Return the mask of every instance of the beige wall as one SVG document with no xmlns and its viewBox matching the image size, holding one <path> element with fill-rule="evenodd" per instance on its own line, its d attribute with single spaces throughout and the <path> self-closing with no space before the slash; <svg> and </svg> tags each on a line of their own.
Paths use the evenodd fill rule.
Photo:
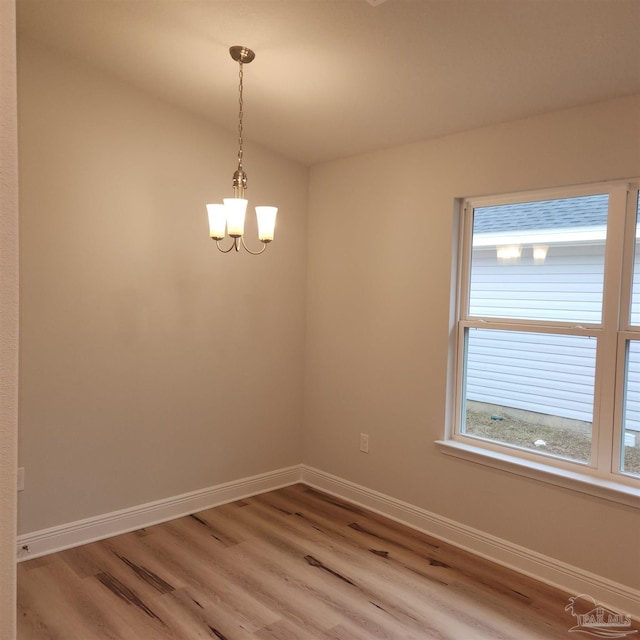
<svg viewBox="0 0 640 640">
<path fill-rule="evenodd" d="M 21 38 L 18 53 L 21 231 L 20 464 L 25 467 L 26 489 L 20 495 L 19 532 L 29 532 L 300 463 L 302 456 L 301 435 L 308 169 L 247 143 L 245 150 L 250 205 L 276 203 L 280 210 L 275 242 L 262 257 L 219 253 L 209 238 L 204 204 L 232 194 L 231 182 L 237 150 L 235 131 L 227 133 L 94 70 Z M 254 225 L 247 240 L 258 243 Z"/>
<path fill-rule="evenodd" d="M 444 435 L 454 199 L 462 196 L 488 194 L 640 175 L 640 99 L 631 97 L 320 165 L 312 168 L 310 194 L 305 420 L 305 463 L 528 548 L 636 588 L 640 586 L 640 517 L 636 510 L 443 455 L 433 443 Z M 359 453 L 359 432 L 370 433 L 370 454 Z"/>
<path fill-rule="evenodd" d="M 5 0 L 0 3 L 0 640 L 14 639 L 16 618 L 15 605 L 16 488 L 18 381 L 18 210 L 16 101 L 15 2 Z"/>
</svg>

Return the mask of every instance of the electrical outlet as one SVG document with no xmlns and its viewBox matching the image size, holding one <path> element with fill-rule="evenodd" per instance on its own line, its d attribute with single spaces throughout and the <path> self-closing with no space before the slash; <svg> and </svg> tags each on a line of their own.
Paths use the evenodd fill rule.
<svg viewBox="0 0 640 640">
<path fill-rule="evenodd" d="M 365 453 L 369 453 L 369 434 L 361 433 L 360 436 L 360 451 Z"/>
<path fill-rule="evenodd" d="M 17 491 L 19 492 L 24 490 L 24 467 L 19 467 L 17 473 Z"/>
</svg>

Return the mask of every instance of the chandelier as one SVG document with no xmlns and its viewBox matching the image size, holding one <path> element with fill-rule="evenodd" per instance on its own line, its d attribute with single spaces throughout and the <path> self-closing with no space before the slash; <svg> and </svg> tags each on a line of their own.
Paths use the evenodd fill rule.
<svg viewBox="0 0 640 640">
<path fill-rule="evenodd" d="M 266 248 L 267 244 L 273 240 L 277 208 L 272 206 L 255 206 L 259 239 L 263 244 L 260 250 L 254 251 L 247 247 L 244 238 L 244 226 L 246 210 L 248 202 L 245 198 L 245 192 L 247 188 L 247 176 L 244 170 L 243 162 L 243 65 L 254 61 L 255 54 L 252 50 L 242 46 L 232 46 L 229 51 L 233 60 L 239 63 L 239 91 L 238 140 L 239 146 L 237 158 L 237 168 L 233 175 L 233 197 L 223 199 L 223 204 L 207 204 L 210 232 L 210 237 L 216 241 L 217 248 L 224 253 L 228 253 L 233 249 L 237 252 L 241 246 L 252 255 L 260 255 Z M 232 239 L 232 244 L 226 249 L 222 248 L 221 242 L 227 235 Z"/>
</svg>

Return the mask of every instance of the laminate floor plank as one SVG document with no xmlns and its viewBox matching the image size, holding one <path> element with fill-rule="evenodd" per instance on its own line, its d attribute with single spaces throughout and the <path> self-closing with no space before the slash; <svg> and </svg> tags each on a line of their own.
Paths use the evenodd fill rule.
<svg viewBox="0 0 640 640">
<path fill-rule="evenodd" d="M 251 632 L 255 631 L 278 620 L 279 616 L 271 607 L 265 606 L 244 576 L 244 570 L 225 559 L 226 555 L 218 545 L 214 545 L 208 550 L 198 546 L 197 539 L 186 538 L 181 534 L 178 538 L 181 544 L 177 544 L 174 535 L 177 527 L 164 528 L 157 532 L 150 541 L 162 554 L 165 559 L 176 567 L 182 567 L 188 582 L 189 590 L 193 595 L 194 601 L 209 610 L 215 610 L 221 618 L 231 617 L 235 619 L 238 626 Z"/>
<path fill-rule="evenodd" d="M 525 577 L 355 505 L 303 485 L 294 485 L 123 535 L 21 563 L 18 568 L 18 640 L 567 640 L 575 620 L 564 609 L 570 595 Z"/>
<path fill-rule="evenodd" d="M 77 579 L 64 563 L 56 562 L 29 572 L 27 576 L 23 575 L 18 585 L 18 609 L 20 620 L 27 619 L 29 630 L 23 633 L 22 624 L 20 630 L 20 638 L 49 638 L 57 640 L 66 640 L 70 638 L 90 638 L 116 640 L 130 634 L 131 630 L 121 616 L 115 617 L 105 610 L 105 594 L 101 594 L 89 584 Z"/>
<path fill-rule="evenodd" d="M 536 627 L 539 612 L 533 604 L 542 592 L 548 598 L 541 606 L 553 604 L 557 609 L 557 603 L 562 594 L 534 581 L 526 586 L 530 594 L 522 593 L 522 576 L 448 545 L 440 546 L 440 542 L 380 516 L 374 516 L 361 526 L 358 520 L 348 523 L 350 518 L 342 519 L 342 523 L 334 526 L 333 531 L 344 531 L 345 524 L 352 533 L 350 540 L 361 547 L 380 554 L 388 562 L 400 561 L 403 568 L 442 585 L 453 587 L 462 595 L 472 590 L 470 603 L 479 601 L 499 615 L 508 607 L 510 616 L 520 615 L 522 620 Z M 314 503 L 313 514 L 323 513 L 327 516 L 336 514 L 332 509 L 337 508 L 342 516 L 350 505 L 342 506 L 339 500 L 330 497 L 327 509 L 319 509 L 316 502 L 323 501 L 323 495 L 311 489 L 310 494 Z M 327 517 L 315 516 L 314 525 L 315 529 L 332 527 Z M 545 639 L 555 636 L 544 624 L 539 631 Z M 292 487 L 288 494 L 307 492 L 306 488 Z M 427 595 L 430 600 L 439 601 L 439 595 L 433 592 Z M 265 494 L 264 501 L 272 500 L 272 494 Z M 297 508 L 304 508 L 304 504 L 298 501 Z M 449 599 L 451 588 L 444 598 Z M 559 637 L 567 637 L 562 630 Z"/>
<path fill-rule="evenodd" d="M 162 597 L 157 607 L 163 618 L 172 620 L 172 627 L 180 638 L 196 639 L 227 638 L 231 637 L 238 640 L 253 640 L 255 636 L 251 629 L 253 625 L 244 623 L 243 617 L 216 602 L 214 598 L 204 598 L 188 589 L 180 589 Z"/>
<path fill-rule="evenodd" d="M 415 590 L 420 586 L 418 580 L 411 580 L 409 575 L 402 575 L 386 563 L 376 562 L 374 568 L 369 550 L 360 550 L 334 540 L 328 550 L 326 536 L 309 527 L 305 521 L 293 516 L 283 516 L 289 519 L 287 524 L 277 521 L 281 514 L 274 514 L 274 521 L 269 523 L 265 513 L 260 513 L 257 521 L 253 511 L 253 517 L 261 539 L 247 551 L 252 557 L 251 562 L 259 562 L 261 557 L 268 557 L 271 548 L 271 566 L 281 566 L 289 579 L 301 591 L 308 590 L 314 602 L 326 605 L 345 619 L 353 619 L 355 613 L 363 624 L 372 620 L 377 620 L 380 630 L 369 629 L 371 634 L 378 633 L 383 637 L 392 637 L 404 628 L 408 629 L 415 628 L 419 631 L 428 627 L 427 619 L 421 619 L 421 613 L 425 608 L 424 600 L 418 601 Z M 280 546 L 268 545 L 262 539 L 272 540 L 275 529 L 281 531 Z M 415 603 L 413 609 L 408 608 L 410 602 Z"/>
<path fill-rule="evenodd" d="M 294 557 L 261 541 L 257 541 L 250 547 L 246 545 L 243 556 L 238 558 L 250 565 L 259 568 L 257 575 L 268 576 L 278 601 L 278 606 L 283 616 L 301 626 L 301 621 L 311 622 L 316 631 L 327 634 L 332 627 L 349 620 L 358 620 L 360 625 L 368 630 L 371 638 L 387 638 L 396 636 L 404 628 L 393 616 L 383 611 L 380 606 L 371 601 L 371 595 L 343 576 L 338 577 L 326 564 L 323 568 L 314 563 L 310 565 L 303 555 L 304 551 Z M 265 562 L 264 557 L 270 558 Z"/>
<path fill-rule="evenodd" d="M 401 629 L 409 629 L 439 637 L 437 628 L 444 625 L 455 631 L 454 637 L 494 638 L 503 637 L 517 637 L 523 629 L 514 630 L 514 636 L 498 635 L 494 626 L 488 627 L 483 622 L 483 608 L 475 619 L 469 606 L 461 612 L 459 608 L 446 613 L 448 594 L 443 593 L 442 586 L 447 582 L 437 581 L 437 588 L 402 567 L 394 567 L 393 555 L 386 551 L 374 565 L 371 561 L 372 550 L 365 545 L 359 547 L 349 543 L 362 534 L 349 528 L 351 540 L 332 534 L 329 561 L 326 551 L 314 544 L 314 538 L 320 540 L 328 534 L 316 524 L 310 527 L 308 518 L 299 519 L 300 512 L 291 512 L 290 516 L 282 516 L 283 510 L 271 514 L 274 519 L 287 518 L 294 540 L 304 540 L 305 549 L 317 555 L 319 567 L 329 579 L 334 581 L 332 589 L 345 590 L 343 597 L 352 608 L 355 602 L 365 602 L 369 617 L 372 605 L 400 624 L 391 637 Z M 267 519 L 268 513 L 263 511 L 256 529 L 268 535 L 269 525 Z M 446 571 L 442 566 L 433 567 L 428 561 L 418 557 L 427 567 L 439 571 Z M 279 522 L 270 526 L 284 529 L 287 525 Z M 427 549 L 435 546 L 427 542 Z M 291 550 L 295 544 L 291 544 L 286 547 Z M 305 552 L 298 549 L 298 556 Z M 293 566 L 290 561 L 286 566 Z M 504 624 L 508 626 L 508 618 Z M 261 502 L 259 496 L 256 501 Z"/>
<path fill-rule="evenodd" d="M 228 572 L 233 571 L 248 592 L 263 605 L 277 614 L 279 619 L 287 618 L 306 630 L 309 636 L 322 635 L 326 629 L 334 624 L 332 612 L 326 605 L 313 580 L 306 582 L 301 580 L 296 569 L 288 559 L 284 560 L 276 547 L 269 543 L 264 543 L 257 535 L 254 540 L 248 541 L 238 545 L 217 557 L 216 562 L 225 567 Z"/>
<path fill-rule="evenodd" d="M 301 530 L 294 531 L 295 538 L 305 541 L 308 550 L 315 554 L 317 562 L 324 571 L 342 576 L 343 581 L 350 580 L 351 588 L 360 590 L 364 599 L 397 618 L 404 619 L 403 624 L 410 629 L 416 623 L 422 629 L 429 627 L 426 616 L 432 620 L 444 603 L 442 587 L 448 584 L 437 578 L 434 585 L 424 580 L 425 571 L 439 572 L 446 571 L 442 566 L 432 566 L 429 560 L 414 555 L 411 567 L 396 563 L 393 552 L 374 549 L 365 544 L 353 544 L 363 534 L 346 527 L 347 536 L 337 536 L 334 529 L 327 534 L 327 522 L 321 523 L 317 518 L 314 524 L 309 525 L 309 518 L 299 518 L 299 512 L 289 519 L 289 524 Z M 331 536 L 330 561 L 325 550 L 317 546 L 327 535 Z M 376 562 L 372 562 L 372 554 L 376 556 Z"/>
</svg>

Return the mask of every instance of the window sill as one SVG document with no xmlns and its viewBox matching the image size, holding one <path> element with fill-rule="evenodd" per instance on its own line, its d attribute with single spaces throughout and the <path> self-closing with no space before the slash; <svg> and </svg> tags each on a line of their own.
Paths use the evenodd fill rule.
<svg viewBox="0 0 640 640">
<path fill-rule="evenodd" d="M 549 465 L 520 458 L 506 454 L 481 448 L 452 440 L 443 441 L 439 440 L 436 444 L 444 454 L 449 455 L 504 471 L 583 493 L 634 508 L 640 509 L 640 490 L 636 488 L 625 484 L 599 478 L 586 474 L 562 469 Z"/>
</svg>

